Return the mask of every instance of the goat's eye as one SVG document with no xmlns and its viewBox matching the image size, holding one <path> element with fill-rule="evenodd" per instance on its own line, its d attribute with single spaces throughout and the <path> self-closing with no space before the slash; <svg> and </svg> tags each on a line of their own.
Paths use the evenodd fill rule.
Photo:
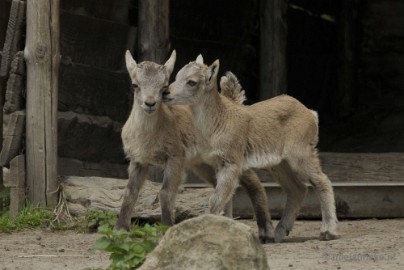
<svg viewBox="0 0 404 270">
<path fill-rule="evenodd" d="M 132 84 L 132 89 L 137 89 L 138 87 L 138 85 L 136 84 Z"/>
<path fill-rule="evenodd" d="M 187 86 L 188 85 L 192 87 L 196 85 L 198 83 L 194 82 L 196 81 L 190 80 L 187 82 Z"/>
</svg>

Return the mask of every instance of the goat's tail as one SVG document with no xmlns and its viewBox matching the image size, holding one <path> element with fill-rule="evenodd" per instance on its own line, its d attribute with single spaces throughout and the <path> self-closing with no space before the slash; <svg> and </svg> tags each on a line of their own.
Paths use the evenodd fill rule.
<svg viewBox="0 0 404 270">
<path fill-rule="evenodd" d="M 245 92 L 242 88 L 242 87 L 237 78 L 232 72 L 228 71 L 225 75 L 226 76 L 222 76 L 220 82 L 221 94 L 225 96 L 230 99 L 236 103 L 241 104 L 246 100 Z"/>
</svg>

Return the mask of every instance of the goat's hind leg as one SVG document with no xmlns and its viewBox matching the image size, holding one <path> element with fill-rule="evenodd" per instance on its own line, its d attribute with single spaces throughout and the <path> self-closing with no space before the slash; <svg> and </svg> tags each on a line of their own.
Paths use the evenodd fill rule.
<svg viewBox="0 0 404 270">
<path fill-rule="evenodd" d="M 246 191 L 252 203 L 254 210 L 258 228 L 259 230 L 259 238 L 262 243 L 268 243 L 274 241 L 274 229 L 272 224 L 266 195 L 265 190 L 258 177 L 253 170 L 244 171 L 240 179 L 241 184 Z"/>
<path fill-rule="evenodd" d="M 133 209 L 138 197 L 139 192 L 143 185 L 148 171 L 148 166 L 143 164 L 137 163 L 133 161 L 130 161 L 128 172 L 129 176 L 129 180 L 127 185 L 125 189 L 124 198 L 122 203 L 118 220 L 115 226 L 116 229 L 120 229 L 129 230 L 130 225 L 131 221 L 131 217 Z"/>
<path fill-rule="evenodd" d="M 322 171 L 321 167 L 320 162 L 316 153 L 314 153 L 310 158 L 304 159 L 299 162 L 299 167 L 295 168 L 299 170 L 299 174 L 304 175 L 313 186 L 319 198 L 321 206 L 322 218 L 322 224 L 320 234 L 320 240 L 332 240 L 337 238 L 337 221 L 334 195 L 332 185 L 328 177 Z"/>
<path fill-rule="evenodd" d="M 307 188 L 303 181 L 305 179 L 300 179 L 298 175 L 294 172 L 292 170 L 289 165 L 286 161 L 282 161 L 279 165 L 275 166 L 270 170 L 271 174 L 275 180 L 280 184 L 282 188 L 286 193 L 287 199 L 283 213 L 281 219 L 277 225 L 275 231 L 275 242 L 280 243 L 285 236 L 289 235 L 289 234 L 292 229 L 302 203 L 307 193 Z"/>
<path fill-rule="evenodd" d="M 175 212 L 174 214 L 175 206 L 175 201 L 178 190 L 179 187 L 185 178 L 184 164 L 182 160 L 173 159 L 169 159 L 166 164 L 164 171 L 164 175 L 163 180 L 162 187 L 159 193 L 159 199 L 161 210 L 161 220 L 162 224 L 168 225 L 172 226 L 175 222 Z"/>
<path fill-rule="evenodd" d="M 215 187 L 217 183 L 215 173 L 215 169 L 211 166 L 205 163 L 197 163 L 199 164 L 194 164 L 192 167 L 193 172 L 199 176 L 201 178 Z M 233 205 L 232 200 L 228 200 L 230 201 L 226 204 L 224 211 L 224 216 L 231 218 L 233 217 Z"/>
</svg>

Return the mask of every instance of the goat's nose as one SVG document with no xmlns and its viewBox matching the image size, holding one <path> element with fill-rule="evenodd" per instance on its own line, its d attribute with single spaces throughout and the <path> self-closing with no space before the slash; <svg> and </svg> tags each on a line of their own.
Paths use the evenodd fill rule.
<svg viewBox="0 0 404 270">
<path fill-rule="evenodd" d="M 145 102 L 145 106 L 146 105 L 149 107 L 153 107 L 156 103 L 157 102 Z"/>
</svg>

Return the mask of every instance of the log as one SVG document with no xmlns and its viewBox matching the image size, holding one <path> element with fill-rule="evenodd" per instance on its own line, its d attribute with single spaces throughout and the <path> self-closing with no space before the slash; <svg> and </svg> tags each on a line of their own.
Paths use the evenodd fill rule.
<svg viewBox="0 0 404 270">
<path fill-rule="evenodd" d="M 288 0 L 260 0 L 260 7 L 260 79 L 259 92 L 260 100 L 268 99 L 287 92 L 287 16 Z"/>
<path fill-rule="evenodd" d="M 21 149 L 21 144 L 25 126 L 26 115 L 25 111 L 18 111 L 9 115 L 10 117 L 6 132 L 5 131 L 3 145 L 0 155 L 0 166 L 4 166 L 8 164 L 13 158 L 17 156 Z"/>
<path fill-rule="evenodd" d="M 57 134 L 58 76 L 60 59 L 59 46 L 59 0 L 27 0 L 27 25 L 26 46 L 24 51 L 27 67 L 27 104 L 26 109 L 28 114 L 26 125 L 27 149 L 26 153 L 27 185 L 29 201 L 33 204 L 53 208 L 57 202 L 57 192 L 58 188 L 57 175 Z"/>
<path fill-rule="evenodd" d="M 125 188 L 127 184 L 127 180 L 123 180 L 110 178 L 90 177 L 67 177 L 61 180 L 62 185 L 70 213 L 77 215 L 83 215 L 88 210 L 103 210 L 119 212 L 122 202 Z M 193 189 L 182 189 L 177 196 L 176 203 L 176 222 L 206 213 L 209 209 L 208 205 L 209 197 L 213 192 L 213 188 Z M 149 221 L 160 221 L 160 208 L 158 200 L 158 193 L 161 188 L 161 184 L 146 180 L 138 199 L 133 214 L 133 218 L 146 219 Z"/>
<path fill-rule="evenodd" d="M 357 182 L 355 183 L 333 183 L 337 214 L 341 218 L 391 218 L 404 217 L 404 211 L 402 207 L 404 200 L 403 194 L 404 188 L 404 183 L 377 183 Z M 69 177 L 62 180 L 62 185 L 69 210 L 73 215 L 84 215 L 87 210 L 102 210 L 118 212 L 122 202 L 127 180 L 92 177 Z M 203 185 L 187 184 L 181 189 L 177 197 L 175 205 L 176 217 L 176 222 L 209 212 L 208 201 L 214 189 Z M 158 200 L 158 193 L 161 187 L 160 183 L 146 181 L 140 192 L 132 217 L 150 222 L 160 221 L 160 208 Z M 274 183 L 264 183 L 263 185 L 267 193 L 268 199 L 268 204 L 272 217 L 281 218 L 286 199 L 285 193 L 279 185 Z M 233 217 L 249 218 L 253 217 L 253 210 L 248 196 L 243 188 L 238 187 L 233 199 Z M 308 192 L 299 214 L 299 218 L 321 218 L 321 211 L 317 194 L 308 183 Z"/>
</svg>

